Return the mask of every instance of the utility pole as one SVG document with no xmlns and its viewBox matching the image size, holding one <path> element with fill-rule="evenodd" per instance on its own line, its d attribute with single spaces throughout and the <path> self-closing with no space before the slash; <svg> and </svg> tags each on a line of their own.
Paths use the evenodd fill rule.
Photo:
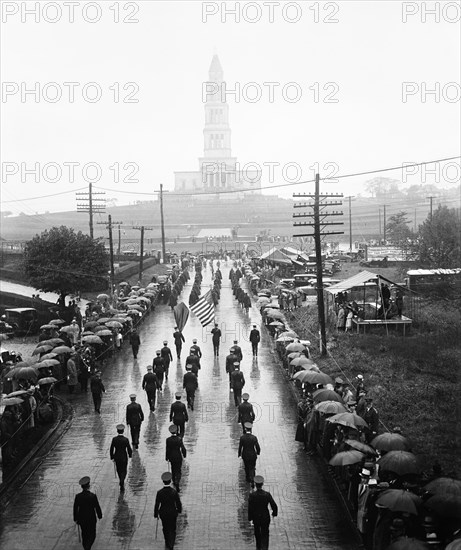
<svg viewBox="0 0 461 550">
<path fill-rule="evenodd" d="M 165 236 L 164 220 L 163 201 L 163 184 L 160 184 L 160 204 L 161 224 L 161 228 L 162 250 L 162 258 L 164 264 L 165 262 L 166 257 Z"/>
<path fill-rule="evenodd" d="M 121 224 L 124 222 L 112 222 L 112 216 L 108 215 L 108 222 L 98 222 L 98 224 L 105 224 L 109 232 L 109 241 L 110 263 L 110 295 L 112 300 L 113 293 L 113 289 L 115 280 L 114 259 L 113 242 L 112 228 L 113 224 Z"/>
<path fill-rule="evenodd" d="M 350 252 L 352 252 L 352 225 L 351 206 L 351 200 L 355 197 L 353 196 L 348 196 L 347 198 L 349 202 L 349 236 Z"/>
<path fill-rule="evenodd" d="M 425 197 L 430 200 L 430 219 L 432 222 L 433 212 L 433 199 L 437 197 L 434 196 L 428 196 L 430 197 Z"/>
<path fill-rule="evenodd" d="M 381 210 L 379 207 L 378 211 L 379 219 L 379 244 L 381 244 L 381 233 L 382 235 L 381 228 Z"/>
<path fill-rule="evenodd" d="M 384 245 L 386 245 L 386 209 L 387 205 L 383 205 L 383 237 Z"/>
<path fill-rule="evenodd" d="M 326 207 L 342 205 L 342 201 L 328 201 L 327 199 L 332 197 L 336 199 L 344 197 L 342 194 L 324 194 L 320 195 L 319 185 L 320 179 L 319 174 L 316 174 L 315 187 L 315 195 L 294 194 L 294 198 L 307 198 L 314 199 L 314 203 L 295 203 L 294 208 L 313 208 L 313 214 L 293 214 L 294 218 L 308 217 L 313 218 L 313 222 L 294 222 L 294 227 L 305 226 L 313 227 L 313 233 L 305 234 L 296 234 L 292 237 L 300 237 L 313 236 L 315 244 L 317 276 L 317 290 L 318 314 L 320 330 L 321 351 L 322 355 L 327 355 L 326 327 L 324 301 L 323 294 L 323 283 L 321 239 L 326 235 L 343 234 L 343 231 L 325 231 L 326 227 L 330 226 L 343 225 L 343 222 L 330 222 L 324 221 L 326 217 L 343 215 L 343 213 L 334 211 L 329 213 L 323 211 Z"/>
<path fill-rule="evenodd" d="M 85 212 L 89 213 L 89 224 L 90 236 L 93 240 L 94 236 L 93 217 L 94 213 L 105 213 L 105 198 L 95 198 L 94 195 L 105 195 L 105 192 L 93 192 L 92 183 L 89 183 L 89 188 L 88 192 L 76 193 L 77 202 L 81 200 L 85 203 L 77 203 L 77 212 Z"/>
<path fill-rule="evenodd" d="M 139 271 L 139 280 L 142 281 L 143 267 L 144 245 L 144 236 L 145 230 L 151 230 L 154 228 L 150 227 L 146 227 L 142 225 L 143 226 L 133 226 L 133 229 L 141 230 L 140 249 Z"/>
<path fill-rule="evenodd" d="M 120 256 L 121 252 L 121 226 L 122 225 L 118 224 L 118 240 L 117 255 Z"/>
</svg>

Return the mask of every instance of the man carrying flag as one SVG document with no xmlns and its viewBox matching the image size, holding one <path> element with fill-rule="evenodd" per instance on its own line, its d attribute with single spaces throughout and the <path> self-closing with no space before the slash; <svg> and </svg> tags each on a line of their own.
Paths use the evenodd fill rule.
<svg viewBox="0 0 461 550">
<path fill-rule="evenodd" d="M 211 323 L 214 319 L 215 314 L 214 310 L 214 306 L 211 295 L 211 291 L 208 291 L 206 294 L 199 298 L 199 299 L 194 305 L 190 306 L 190 310 L 197 316 L 203 326 L 206 326 Z"/>
</svg>

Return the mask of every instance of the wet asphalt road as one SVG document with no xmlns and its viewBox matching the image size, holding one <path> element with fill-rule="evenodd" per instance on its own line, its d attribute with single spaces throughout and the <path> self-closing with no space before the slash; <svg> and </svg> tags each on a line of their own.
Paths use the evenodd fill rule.
<svg viewBox="0 0 461 550">
<path fill-rule="evenodd" d="M 316 459 L 305 455 L 300 444 L 294 441 L 296 425 L 296 405 L 272 353 L 270 339 L 263 330 L 258 361 L 253 361 L 248 336 L 252 321 L 259 324 L 260 314 L 254 307 L 247 316 L 237 304 L 229 287 L 228 268 L 224 267 L 221 300 L 216 312 L 223 334 L 220 357 L 214 359 L 209 326 L 204 329 L 192 314 L 184 330 L 186 341 L 180 362 L 170 364 L 170 377 L 158 399 L 155 413 L 150 413 L 141 385 L 142 377 L 165 338 L 175 354 L 172 336 L 175 318 L 168 306 L 158 306 L 140 329 L 141 345 L 138 359 L 134 361 L 128 344 L 105 371 L 102 378 L 106 387 L 100 416 L 94 412 L 90 393 L 72 396 L 75 414 L 72 426 L 41 466 L 11 500 L 0 521 L 0 548 L 4 550 L 81 549 L 72 515 L 74 495 L 79 492 L 78 479 L 89 474 L 103 510 L 103 519 L 98 524 L 94 550 L 124 549 L 137 550 L 164 548 L 163 536 L 160 523 L 157 534 L 153 510 L 156 491 L 163 486 L 159 476 L 168 469 L 165 457 L 165 441 L 168 436 L 169 410 L 176 390 L 181 388 L 186 353 L 194 337 L 198 339 L 203 355 L 194 413 L 190 411 L 184 441 L 188 454 L 183 466 L 181 489 L 183 512 L 178 519 L 177 549 L 225 550 L 255 547 L 251 526 L 247 520 L 247 502 L 250 489 L 246 482 L 242 460 L 237 458 L 238 441 L 241 434 L 225 368 L 225 357 L 236 337 L 244 353 L 242 368 L 246 381 L 244 391 L 249 392 L 257 417 L 253 431 L 262 447 L 255 471 L 266 478 L 265 489 L 270 491 L 279 505 L 279 515 L 271 522 L 270 547 L 274 549 L 333 550 L 354 550 L 360 548 L 339 501 L 318 467 Z M 140 444 L 129 465 L 125 494 L 121 494 L 108 453 L 117 422 L 125 422 L 125 408 L 132 392 L 137 393 L 146 417 L 141 429 Z M 188 304 L 189 285 L 184 289 L 182 298 Z M 210 284 L 209 267 L 203 282 Z"/>
</svg>

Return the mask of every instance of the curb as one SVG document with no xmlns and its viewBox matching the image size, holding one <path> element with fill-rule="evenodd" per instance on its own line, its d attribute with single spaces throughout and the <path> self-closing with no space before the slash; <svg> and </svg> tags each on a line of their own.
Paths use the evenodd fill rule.
<svg viewBox="0 0 461 550">
<path fill-rule="evenodd" d="M 54 399 L 58 409 L 58 416 L 54 424 L 21 461 L 18 465 L 0 485 L 0 499 L 8 498 L 8 493 L 14 483 L 19 481 L 21 488 L 41 464 L 48 453 L 54 447 L 70 426 L 72 422 L 74 410 L 70 404 L 55 396 Z M 48 443 L 49 449 L 43 456 L 39 456 L 41 451 Z M 33 464 L 32 471 L 26 468 Z"/>
</svg>

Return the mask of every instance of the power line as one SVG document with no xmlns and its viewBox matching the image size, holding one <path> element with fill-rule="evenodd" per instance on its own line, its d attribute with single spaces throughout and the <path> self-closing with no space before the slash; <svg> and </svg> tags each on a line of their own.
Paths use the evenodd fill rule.
<svg viewBox="0 0 461 550">
<path fill-rule="evenodd" d="M 73 193 L 87 188 L 85 187 L 80 187 L 82 188 L 73 189 L 68 191 L 64 191 L 56 193 L 45 195 L 20 199 L 2 201 L 2 203 L 24 202 L 27 201 L 37 200 L 45 198 L 53 197 L 61 195 Z"/>
</svg>

